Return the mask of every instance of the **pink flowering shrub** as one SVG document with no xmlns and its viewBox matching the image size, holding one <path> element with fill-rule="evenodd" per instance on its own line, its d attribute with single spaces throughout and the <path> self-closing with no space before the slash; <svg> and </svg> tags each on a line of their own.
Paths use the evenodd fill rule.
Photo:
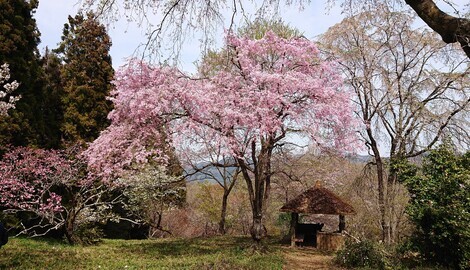
<svg viewBox="0 0 470 270">
<path fill-rule="evenodd" d="M 53 230 L 63 230 L 67 239 L 71 243 L 89 244 L 99 240 L 99 235 L 92 230 L 95 223 L 105 221 L 113 216 L 111 206 L 120 202 L 120 195 L 112 196 L 103 196 L 113 189 L 88 176 L 83 162 L 75 157 L 79 154 L 70 149 L 66 152 L 55 150 L 47 150 L 24 147 L 17 147 L 6 153 L 0 161 L 0 204 L 4 213 L 11 214 L 22 212 L 33 220 L 21 220 L 20 233 L 35 236 L 43 235 Z"/>
<path fill-rule="evenodd" d="M 33 212 L 40 216 L 48 217 L 52 217 L 57 213 L 63 210 L 61 203 L 61 196 L 52 191 L 52 187 L 66 181 L 75 174 L 70 162 L 63 157 L 59 151 L 51 150 L 34 149 L 23 147 L 19 147 L 5 154 L 0 162 L 0 204 L 4 207 L 12 210 Z"/>
</svg>

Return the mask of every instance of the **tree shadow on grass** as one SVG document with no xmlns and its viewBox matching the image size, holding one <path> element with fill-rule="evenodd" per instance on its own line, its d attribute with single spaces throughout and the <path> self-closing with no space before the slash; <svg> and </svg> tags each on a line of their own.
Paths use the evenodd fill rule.
<svg viewBox="0 0 470 270">
<path fill-rule="evenodd" d="M 193 239 L 189 240 L 185 239 L 179 239 L 177 240 L 173 239 L 170 241 L 154 241 L 150 240 L 146 241 L 140 241 L 137 243 L 123 242 L 115 247 L 117 252 L 122 252 L 121 254 L 129 253 L 153 256 L 163 256 L 196 255 L 205 255 L 212 254 L 220 252 L 216 245 L 209 244 L 205 245 Z"/>
<path fill-rule="evenodd" d="M 117 252 L 127 253 L 157 256 L 167 256 L 190 255 L 196 256 L 199 255 L 207 255 L 219 253 L 223 251 L 226 253 L 240 254 L 248 250 L 252 247 L 253 243 L 250 237 L 242 236 L 237 237 L 231 236 L 217 236 L 215 237 L 201 237 L 189 239 L 171 239 L 147 240 L 135 242 L 125 241 L 127 242 L 121 242 L 115 246 Z M 273 241 L 269 240 L 265 244 L 271 245 Z"/>
</svg>

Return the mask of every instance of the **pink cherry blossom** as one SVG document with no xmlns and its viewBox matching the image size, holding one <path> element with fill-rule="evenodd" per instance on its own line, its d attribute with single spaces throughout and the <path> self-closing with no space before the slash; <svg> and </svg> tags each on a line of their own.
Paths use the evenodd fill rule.
<svg viewBox="0 0 470 270">
<path fill-rule="evenodd" d="M 62 211 L 61 201 L 61 197 L 50 189 L 54 186 L 58 186 L 62 183 L 69 180 L 77 172 L 74 172 L 70 162 L 63 157 L 59 151 L 51 150 L 33 149 L 25 147 L 19 147 L 5 154 L 0 162 L 0 204 L 6 209 L 34 212 L 41 216 L 49 216 Z"/>
<path fill-rule="evenodd" d="M 286 138 L 286 134 L 296 131 L 308 135 L 317 145 L 339 149 L 347 149 L 355 137 L 353 133 L 354 123 L 350 95 L 342 86 L 342 80 L 336 63 L 323 59 L 314 43 L 304 38 L 284 39 L 271 32 L 267 32 L 263 39 L 257 40 L 227 34 L 226 45 L 233 52 L 227 68 L 211 72 L 209 77 L 191 78 L 173 67 L 153 67 L 141 61 L 133 60 L 116 73 L 115 88 L 111 98 L 115 108 L 109 115 L 112 124 L 90 146 L 86 152 L 90 169 L 101 176 L 110 179 L 150 159 L 165 160 L 164 154 L 156 147 L 162 143 L 169 143 L 175 146 L 193 143 L 198 134 L 202 134 L 234 156 L 250 160 L 259 148 L 250 146 L 268 140 L 276 143 Z M 171 136 L 163 136 L 162 130 Z M 203 65 L 201 69 L 210 68 Z"/>
</svg>

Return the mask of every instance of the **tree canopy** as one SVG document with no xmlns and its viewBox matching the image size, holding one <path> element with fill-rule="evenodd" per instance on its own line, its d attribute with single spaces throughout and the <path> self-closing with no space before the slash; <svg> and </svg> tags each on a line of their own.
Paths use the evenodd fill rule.
<svg viewBox="0 0 470 270">
<path fill-rule="evenodd" d="M 158 127 L 171 121 L 169 128 L 182 130 L 173 140 L 185 139 L 184 131 L 193 132 L 209 128 L 213 133 L 213 141 L 226 147 L 226 150 L 241 156 L 252 151 L 246 148 L 247 143 L 262 143 L 268 135 L 283 139 L 287 132 L 303 131 L 307 133 L 319 144 L 342 147 L 349 144 L 350 126 L 352 122 L 351 106 L 347 92 L 341 90 L 342 80 L 336 69 L 336 63 L 322 60 L 314 43 L 303 38 L 287 40 L 278 37 L 269 31 L 263 39 L 253 40 L 246 38 L 239 38 L 231 34 L 227 35 L 227 43 L 236 53 L 231 60 L 232 70 L 222 70 L 210 78 L 191 79 L 173 68 L 167 67 L 155 68 L 137 60 L 132 61 L 116 74 L 116 90 L 112 92 L 115 109 L 109 114 L 112 124 L 91 146 L 89 151 L 93 167 L 107 174 L 130 166 L 135 162 L 145 162 L 147 157 L 158 155 L 158 150 L 147 147 L 160 138 Z M 106 158 L 108 156 L 121 157 L 112 159 Z M 108 147 L 111 141 L 115 148 Z"/>
<path fill-rule="evenodd" d="M 41 106 L 44 99 L 44 94 L 41 81 L 42 73 L 40 65 L 39 53 L 37 47 L 40 41 L 40 34 L 33 16 L 39 2 L 34 0 L 32 1 L 0 1 L 0 64 L 9 64 L 10 74 L 11 78 L 20 83 L 15 93 L 23 97 L 16 104 L 16 109 L 9 114 L 9 117 L 4 117 L 0 118 L 0 144 L 6 144 L 23 145 L 32 144 L 41 145 L 44 140 L 44 134 L 45 124 L 42 113 Z"/>
<path fill-rule="evenodd" d="M 212 1 L 208 0 L 198 1 L 187 0 L 171 1 L 166 0 L 154 1 L 145 0 L 139 1 L 125 0 L 121 2 L 117 1 L 85 0 L 83 5 L 95 9 L 99 15 L 115 20 L 119 18 L 115 15 L 124 13 L 128 19 L 137 21 L 141 24 L 148 23 L 149 28 L 148 40 L 145 46 L 146 49 L 159 50 L 164 45 L 166 40 L 170 39 L 177 53 L 185 40 L 187 35 L 196 29 L 203 33 L 202 44 L 205 52 L 215 36 L 215 29 L 222 26 L 232 28 L 235 23 L 234 19 L 237 15 L 248 16 L 248 11 L 254 6 L 258 7 L 253 13 L 257 16 L 271 17 L 279 11 L 282 4 L 289 6 L 302 7 L 311 3 L 306 0 L 299 0 L 295 1 L 289 0 L 283 1 L 279 0 L 247 1 Z M 470 19 L 461 14 L 454 15 L 445 12 L 436 5 L 436 1 L 430 0 L 368 0 L 364 1 L 352 0 L 328 0 L 330 4 L 340 3 L 346 13 L 353 15 L 366 9 L 370 11 L 381 9 L 381 5 L 395 6 L 396 4 L 412 8 L 428 26 L 441 36 L 443 41 L 447 43 L 459 43 L 465 54 L 470 58 Z M 156 22 L 151 20 L 149 14 L 160 14 L 162 19 Z M 230 26 L 224 25 L 224 19 L 231 19 Z"/>
</svg>

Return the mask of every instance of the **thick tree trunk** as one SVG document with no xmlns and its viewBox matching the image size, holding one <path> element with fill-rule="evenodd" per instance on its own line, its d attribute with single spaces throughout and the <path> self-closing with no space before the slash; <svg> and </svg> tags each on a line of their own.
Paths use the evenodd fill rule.
<svg viewBox="0 0 470 270">
<path fill-rule="evenodd" d="M 252 225 L 250 229 L 250 233 L 255 243 L 255 249 L 263 249 L 262 241 L 267 235 L 267 230 L 263 223 L 264 219 L 264 214 L 266 210 L 269 197 L 270 189 L 271 163 L 272 151 L 276 141 L 273 136 L 266 138 L 261 138 L 258 146 L 256 141 L 252 141 L 251 146 L 252 155 L 251 156 L 250 165 L 247 164 L 244 159 L 238 157 L 237 161 L 243 176 L 246 182 L 252 210 L 253 218 Z M 278 140 L 282 139 L 285 135 L 281 134 L 277 139 Z"/>
<path fill-rule="evenodd" d="M 263 223 L 264 219 L 264 189 L 265 179 L 259 177 L 255 182 L 255 193 L 254 200 L 252 206 L 253 220 L 252 225 L 250 229 L 250 233 L 253 239 L 259 247 L 260 243 L 261 245 L 261 240 L 267 235 L 267 231 Z"/>
<path fill-rule="evenodd" d="M 267 231 L 263 223 L 263 218 L 262 214 L 256 214 L 254 213 L 253 217 L 253 221 L 252 225 L 250 229 L 250 233 L 252 237 L 252 239 L 256 242 L 257 246 L 261 246 L 261 242 L 267 235 Z"/>
<path fill-rule="evenodd" d="M 250 233 L 255 243 L 255 248 L 261 247 L 261 240 L 268 234 L 263 223 L 265 206 L 265 203 L 268 197 L 265 193 L 269 188 L 265 185 L 270 184 L 266 182 L 270 172 L 265 171 L 268 167 L 269 169 L 270 159 L 269 153 L 262 143 L 262 148 L 258 156 L 255 155 L 256 151 L 256 143 L 252 142 L 252 148 L 253 170 L 248 166 L 243 159 L 237 159 L 238 163 L 241 169 L 242 174 L 246 182 L 252 210 L 253 218 Z M 249 170 L 254 174 L 250 175 Z"/>
<path fill-rule="evenodd" d="M 452 43 L 459 42 L 467 57 L 470 58 L 470 19 L 454 17 L 446 13 L 439 9 L 433 0 L 404 0 L 408 5 L 413 8 L 420 18 L 431 28 L 441 36 L 443 41 L 447 43 Z"/>
<path fill-rule="evenodd" d="M 259 197 L 260 192 L 258 191 L 260 186 L 258 181 L 254 181 L 248 172 L 249 171 L 248 166 L 242 159 L 237 159 L 240 166 L 242 174 L 246 182 L 249 197 L 253 216 L 252 224 L 250 228 L 250 233 L 257 246 L 258 246 L 266 234 L 266 231 L 263 225 L 262 199 L 264 197 Z"/>
</svg>

